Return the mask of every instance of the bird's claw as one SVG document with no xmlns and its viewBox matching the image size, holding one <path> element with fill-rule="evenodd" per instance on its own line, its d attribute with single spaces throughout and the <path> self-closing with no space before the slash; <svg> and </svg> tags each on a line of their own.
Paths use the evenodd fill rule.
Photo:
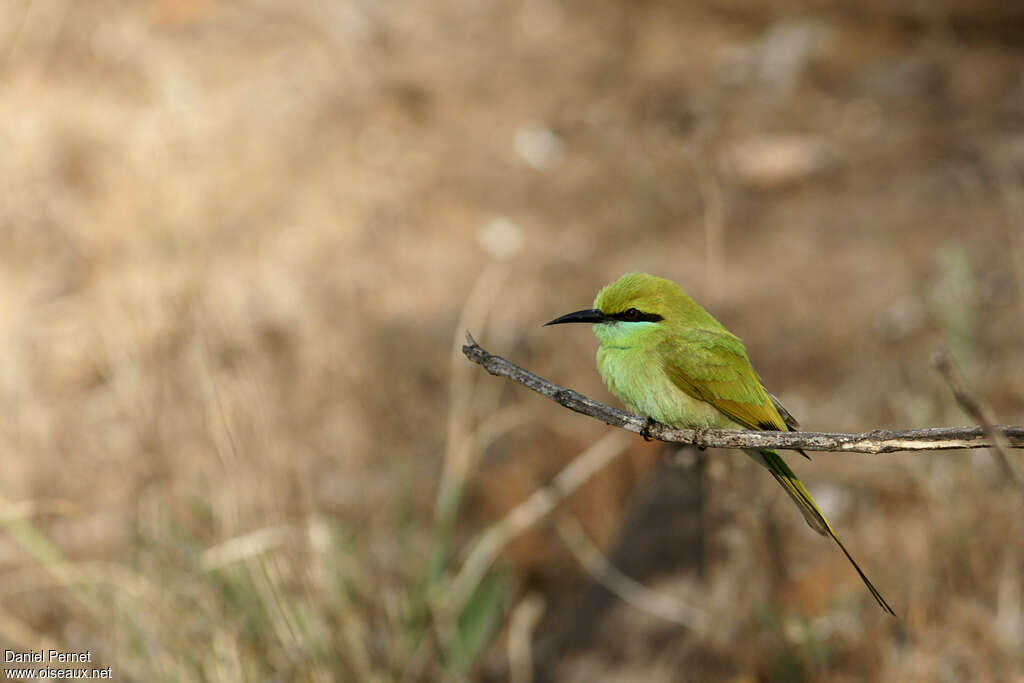
<svg viewBox="0 0 1024 683">
<path fill-rule="evenodd" d="M 643 436 L 644 440 L 649 442 L 652 441 L 651 429 L 656 423 L 651 417 L 647 417 L 645 424 L 641 430 L 641 435 Z"/>
</svg>

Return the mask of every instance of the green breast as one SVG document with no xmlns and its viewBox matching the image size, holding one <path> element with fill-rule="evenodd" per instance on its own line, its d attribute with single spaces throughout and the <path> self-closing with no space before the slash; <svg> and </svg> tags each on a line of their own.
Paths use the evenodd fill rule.
<svg viewBox="0 0 1024 683">
<path fill-rule="evenodd" d="M 631 412 L 677 428 L 739 428 L 736 424 L 711 405 L 690 396 L 677 387 L 663 370 L 662 363 L 655 353 L 634 347 L 626 348 L 602 345 L 597 351 L 597 363 L 600 374 L 613 394 L 620 399 Z"/>
</svg>

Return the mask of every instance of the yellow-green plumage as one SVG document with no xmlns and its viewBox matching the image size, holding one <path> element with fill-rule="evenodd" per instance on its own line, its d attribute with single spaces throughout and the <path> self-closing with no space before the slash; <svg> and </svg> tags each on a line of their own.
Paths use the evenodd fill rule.
<svg viewBox="0 0 1024 683">
<path fill-rule="evenodd" d="M 712 428 L 786 431 L 798 427 L 795 421 L 764 388 L 749 360 L 742 342 L 689 297 L 672 281 L 642 273 L 630 273 L 603 288 L 597 295 L 593 309 L 570 314 L 549 323 L 591 322 L 600 342 L 597 357 L 598 370 L 612 392 L 633 412 L 674 428 Z M 768 469 L 797 505 L 811 528 L 834 539 L 883 609 L 892 614 L 892 609 L 859 568 L 805 487 L 776 451 L 770 450 L 748 450 L 750 457 Z"/>
</svg>

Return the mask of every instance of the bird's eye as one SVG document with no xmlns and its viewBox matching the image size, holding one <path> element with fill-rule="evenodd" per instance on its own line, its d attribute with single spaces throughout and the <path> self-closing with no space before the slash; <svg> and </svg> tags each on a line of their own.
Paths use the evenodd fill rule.
<svg viewBox="0 0 1024 683">
<path fill-rule="evenodd" d="M 623 317 L 627 320 L 634 321 L 638 319 L 640 315 L 640 311 L 635 308 L 629 308 L 623 313 Z"/>
</svg>

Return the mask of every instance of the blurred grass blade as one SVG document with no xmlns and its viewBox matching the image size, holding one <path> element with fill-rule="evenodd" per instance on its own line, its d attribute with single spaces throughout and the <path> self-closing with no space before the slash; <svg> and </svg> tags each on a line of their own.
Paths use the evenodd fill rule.
<svg viewBox="0 0 1024 683">
<path fill-rule="evenodd" d="M 449 648 L 447 659 L 449 667 L 456 672 L 466 672 L 490 642 L 502 617 L 508 582 L 503 573 L 491 573 L 482 581 L 457 617 L 454 639 Z"/>
</svg>

